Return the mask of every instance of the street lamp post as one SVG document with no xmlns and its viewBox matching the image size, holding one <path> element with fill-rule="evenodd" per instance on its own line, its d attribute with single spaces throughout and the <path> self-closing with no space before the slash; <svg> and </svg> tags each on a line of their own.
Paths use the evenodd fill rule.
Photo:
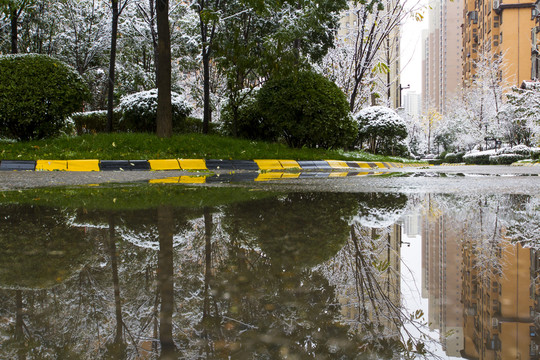
<svg viewBox="0 0 540 360">
<path fill-rule="evenodd" d="M 399 104 L 398 108 L 401 108 L 402 106 L 402 90 L 409 89 L 410 89 L 410 84 L 405 85 L 407 86 L 402 86 L 402 84 L 400 84 L 399 87 Z"/>
</svg>

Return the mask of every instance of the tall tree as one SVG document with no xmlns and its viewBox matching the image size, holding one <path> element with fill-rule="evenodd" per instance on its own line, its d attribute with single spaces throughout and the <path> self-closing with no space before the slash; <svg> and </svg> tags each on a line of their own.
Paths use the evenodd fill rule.
<svg viewBox="0 0 540 360">
<path fill-rule="evenodd" d="M 157 85 L 158 93 L 157 116 L 157 137 L 172 137 L 172 115 L 171 92 L 171 45 L 169 23 L 168 19 L 169 13 L 169 0 L 157 0 L 156 12 L 157 16 L 157 33 L 158 37 L 157 64 Z"/>
<path fill-rule="evenodd" d="M 112 133 L 113 120 L 114 98 L 114 93 L 115 71 L 117 47 L 118 29 L 119 18 L 131 0 L 111 0 L 112 19 L 111 20 L 111 40 L 110 57 L 109 66 L 108 89 L 107 121 L 107 131 Z"/>
<path fill-rule="evenodd" d="M 338 28 L 338 13 L 347 7 L 345 0 L 286 1 L 266 0 L 242 0 L 233 2 L 222 2 L 219 9 L 221 16 L 214 41 L 214 49 L 215 61 L 226 76 L 229 95 L 228 104 L 233 115 L 233 133 L 237 117 L 237 110 L 250 94 L 253 89 L 270 77 L 288 73 L 309 66 L 309 62 L 318 62 L 333 45 L 335 34 Z"/>
<path fill-rule="evenodd" d="M 214 50 L 214 41 L 219 20 L 219 8 L 221 4 L 221 0 L 197 0 L 194 4 L 199 17 L 199 23 L 201 42 L 201 54 L 203 70 L 203 133 L 206 134 L 209 132 L 209 125 L 211 121 L 212 113 L 210 99 L 210 63 Z"/>
<path fill-rule="evenodd" d="M 364 105 L 370 101 L 370 96 L 374 89 L 379 75 L 384 73 L 383 91 L 388 94 L 388 89 L 392 82 L 392 78 L 388 78 L 389 67 L 394 56 L 390 53 L 392 45 L 391 37 L 399 35 L 399 26 L 406 17 L 414 14 L 417 19 L 421 19 L 421 14 L 416 14 L 419 9 L 417 0 L 408 1 L 382 0 L 372 0 L 368 1 L 356 1 L 351 11 L 355 13 L 354 20 L 347 33 L 338 39 L 336 48 L 330 52 L 323 62 L 322 71 L 339 85 L 348 96 L 351 112 L 357 112 Z"/>
<path fill-rule="evenodd" d="M 14 54 L 18 53 L 18 30 L 19 22 L 20 18 L 24 12 L 28 10 L 35 1 L 36 0 L 0 0 L 0 11 L 3 12 L 10 21 L 11 29 L 11 53 Z"/>
</svg>

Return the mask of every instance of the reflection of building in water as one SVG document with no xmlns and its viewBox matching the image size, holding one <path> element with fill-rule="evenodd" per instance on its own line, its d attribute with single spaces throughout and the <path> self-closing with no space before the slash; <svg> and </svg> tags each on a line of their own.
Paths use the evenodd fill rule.
<svg viewBox="0 0 540 360">
<path fill-rule="evenodd" d="M 365 247 L 368 253 L 373 253 L 374 248 L 380 250 L 374 262 L 367 258 L 360 261 L 370 268 L 364 267 L 358 275 L 360 279 L 370 277 L 365 284 L 371 284 L 372 288 L 363 290 L 360 295 L 368 294 L 373 295 L 363 300 L 359 298 L 356 286 L 352 283 L 338 295 L 339 302 L 341 306 L 341 313 L 344 319 L 355 331 L 357 326 L 371 322 L 378 325 L 383 325 L 385 329 L 384 335 L 398 334 L 399 330 L 396 321 L 401 317 L 394 312 L 399 310 L 401 306 L 400 251 L 402 226 L 395 224 L 389 228 L 382 229 L 359 227 L 357 232 L 359 236 L 359 244 Z M 377 311 L 373 309 L 372 304 L 377 304 Z M 363 311 L 367 308 L 367 313 Z"/>
<path fill-rule="evenodd" d="M 535 337 L 536 333 L 533 318 L 535 312 L 534 303 L 534 289 L 531 275 L 534 276 L 535 270 L 531 263 L 532 251 L 506 241 L 494 244 L 492 249 L 495 256 L 489 259 L 483 259 L 479 249 L 474 240 L 465 242 L 463 254 L 464 260 L 463 283 L 464 283 L 463 300 L 465 308 L 465 347 L 462 355 L 467 358 L 492 359 L 539 359 Z"/>
<path fill-rule="evenodd" d="M 466 224 L 430 208 L 430 212 L 423 217 L 422 232 L 422 296 L 429 299 L 429 319 L 432 329 L 440 330 L 442 346 L 447 355 L 472 359 L 540 359 L 540 344 L 534 320 L 540 309 L 540 292 L 535 278 L 539 275 L 540 265 L 537 252 L 524 248 L 498 236 L 492 239 L 493 234 L 472 236 Z"/>
<path fill-rule="evenodd" d="M 402 218 L 403 226 L 403 232 L 409 237 L 415 237 L 421 235 L 422 228 L 421 224 L 422 224 L 421 214 L 419 213 L 414 213 L 406 215 Z"/>
<path fill-rule="evenodd" d="M 461 302 L 461 257 L 460 244 L 461 234 L 459 229 L 443 215 L 435 211 L 431 212 L 423 217 L 422 232 L 422 296 L 429 299 L 429 317 L 430 329 L 440 329 L 442 346 L 448 356 L 459 356 L 463 347 L 463 312 Z"/>
</svg>

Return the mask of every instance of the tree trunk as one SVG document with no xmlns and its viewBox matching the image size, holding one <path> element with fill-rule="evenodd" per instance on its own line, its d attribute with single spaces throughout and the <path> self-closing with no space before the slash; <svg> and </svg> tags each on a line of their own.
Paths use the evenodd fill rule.
<svg viewBox="0 0 540 360">
<path fill-rule="evenodd" d="M 161 304 L 159 317 L 160 321 L 159 328 L 159 338 L 161 346 L 161 359 L 177 359 L 174 354 L 176 350 L 172 334 L 172 319 L 174 307 L 173 256 L 173 239 L 174 219 L 172 207 L 160 206 L 157 211 L 158 219 L 159 246 L 158 261 L 158 285 L 160 294 Z"/>
<path fill-rule="evenodd" d="M 112 276 L 114 293 L 115 305 L 116 325 L 115 344 L 122 344 L 123 325 L 122 312 L 119 281 L 118 270 L 118 259 L 116 246 L 115 239 L 115 227 L 114 218 L 111 216 L 109 219 L 109 251 L 111 260 L 111 264 Z"/>
<path fill-rule="evenodd" d="M 209 125 L 211 121 L 210 84 L 210 55 L 209 50 L 207 47 L 203 51 L 203 87 L 204 91 L 203 106 L 204 107 L 203 114 L 203 133 L 208 135 L 209 129 Z"/>
<path fill-rule="evenodd" d="M 172 135 L 172 115 L 171 92 L 171 44 L 168 18 L 169 8 L 169 0 L 157 0 L 156 6 L 158 38 L 158 51 L 157 76 L 158 101 L 157 110 L 157 136 L 163 138 L 170 138 Z"/>
<path fill-rule="evenodd" d="M 117 44 L 118 25 L 119 13 L 118 0 L 112 0 L 112 16 L 111 39 L 110 61 L 109 66 L 108 91 L 107 121 L 107 132 L 113 132 L 113 120 L 114 98 L 115 65 L 116 58 Z"/>
<path fill-rule="evenodd" d="M 19 17 L 17 13 L 17 9 L 11 9 L 11 17 L 10 15 L 11 21 L 11 53 L 13 54 L 17 54 L 18 52 L 18 19 Z"/>
</svg>

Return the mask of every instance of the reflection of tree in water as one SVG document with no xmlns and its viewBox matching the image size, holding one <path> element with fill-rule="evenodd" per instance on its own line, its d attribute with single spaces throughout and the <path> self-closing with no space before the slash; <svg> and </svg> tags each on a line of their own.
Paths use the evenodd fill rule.
<svg viewBox="0 0 540 360">
<path fill-rule="evenodd" d="M 81 230 L 68 225 L 67 216 L 62 210 L 47 207 L 20 205 L 0 206 L 0 282 L 0 288 L 14 290 L 2 290 L 0 316 L 5 319 L 15 318 L 13 323 L 7 322 L 8 327 L 2 327 L 0 334 L 6 336 L 0 343 L 0 353 L 7 358 L 24 358 L 30 353 L 45 357 L 49 354 L 68 357 L 77 353 L 72 349 L 78 334 L 67 333 L 60 337 L 54 349 L 44 349 L 41 344 L 55 340 L 58 335 L 63 333 L 63 325 L 58 322 L 48 322 L 49 316 L 63 311 L 61 299 L 48 297 L 46 293 L 53 293 L 64 281 L 75 280 L 79 271 L 87 263 L 91 261 L 93 245 Z"/>
<path fill-rule="evenodd" d="M 426 355 L 433 356 L 425 349 L 425 343 L 429 338 L 425 335 L 427 331 L 422 312 L 418 311 L 411 315 L 401 306 L 400 265 L 401 228 L 394 223 L 407 208 L 409 198 L 402 194 L 358 194 L 357 197 L 360 208 L 349 228 L 350 235 L 346 244 L 332 259 L 318 267 L 336 288 L 336 293 L 342 305 L 343 320 L 350 328 L 352 333 L 364 342 L 364 350 L 378 354 L 384 354 L 390 358 L 396 354 L 402 354 L 403 356 Z M 415 338 L 409 330 L 412 325 L 423 336 Z"/>
<path fill-rule="evenodd" d="M 373 307 L 372 301 L 380 291 L 390 291 L 389 285 L 374 275 L 388 271 L 383 262 L 374 262 L 367 252 L 359 224 L 351 234 L 351 225 L 364 199 L 351 194 L 327 194 L 309 193 L 288 195 L 218 207 L 187 208 L 161 207 L 145 210 L 100 211 L 78 210 L 62 217 L 65 226 L 60 228 L 72 241 L 84 231 L 94 250 L 82 268 L 50 290 L 22 295 L 27 320 L 45 334 L 39 341 L 42 352 L 70 358 L 138 357 L 189 358 L 210 358 L 243 357 L 278 358 L 284 356 L 303 358 L 323 357 L 330 358 L 390 358 L 406 351 L 391 335 L 376 340 L 376 333 L 384 334 L 371 319 L 364 319 L 364 336 L 355 336 L 339 321 L 340 307 L 336 294 L 335 273 L 331 279 L 318 265 L 335 257 L 339 260 L 344 246 L 351 251 L 358 247 L 363 259 L 351 252 L 346 260 L 355 263 L 365 272 L 361 290 L 365 296 L 366 307 Z M 0 296 L 10 299 L 10 315 L 16 312 L 16 296 L 0 291 Z M 140 241 L 129 242 L 120 240 L 138 236 Z M 380 239 L 385 236 L 383 230 L 376 230 Z M 389 316 L 378 307 L 379 316 Z M 185 241 L 176 241 L 181 233 Z"/>
</svg>

